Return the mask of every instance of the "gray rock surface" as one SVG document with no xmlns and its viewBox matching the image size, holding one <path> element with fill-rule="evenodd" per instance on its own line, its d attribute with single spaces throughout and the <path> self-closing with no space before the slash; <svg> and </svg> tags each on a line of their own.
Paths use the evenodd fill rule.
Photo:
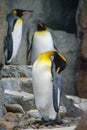
<svg viewBox="0 0 87 130">
<path fill-rule="evenodd" d="M 87 112 L 85 112 L 78 124 L 75 130 L 87 130 Z"/>
<path fill-rule="evenodd" d="M 7 104 L 20 104 L 23 108 L 25 111 L 29 111 L 29 110 L 34 108 L 36 107 L 35 105 L 34 98 L 32 94 L 33 94 L 32 83 L 31 70 L 32 68 L 28 66 L 15 66 L 9 65 L 11 66 L 4 66 L 2 70 L 1 71 L 1 75 L 2 79 L 0 80 L 1 92 L 1 106 L 3 106 Z M 70 116 L 74 117 L 81 116 L 81 115 L 83 112 L 84 111 L 79 108 L 75 107 L 74 103 L 70 99 L 66 98 L 65 94 L 64 93 L 63 91 L 62 96 L 62 103 L 65 108 L 64 109 L 62 108 L 64 110 L 64 114 L 66 113 Z M 66 108 L 66 112 L 65 110 Z"/>
<path fill-rule="evenodd" d="M 26 112 L 26 110 L 30 110 L 31 108 L 35 108 L 35 105 L 33 95 L 32 96 L 33 91 L 32 87 L 31 72 L 31 67 L 29 66 L 4 66 L 2 70 L 1 71 L 0 89 L 1 90 L 0 93 L 1 98 L 0 103 L 1 104 L 0 107 L 2 107 L 0 110 L 4 110 L 3 109 L 3 106 L 7 104 L 12 104 L 16 103 L 17 105 L 17 103 L 21 105 L 24 109 Z M 2 113 L 3 116 L 3 112 L 1 112 L 0 114 Z"/>
<path fill-rule="evenodd" d="M 2 63 L 3 65 L 5 61 L 4 58 L 4 50 L 3 52 L 4 43 L 3 45 L 4 38 L 7 32 L 7 24 L 5 19 L 7 14 L 5 8 L 6 8 L 5 4 L 6 0 L 2 0 L 4 1 L 0 1 L 0 11 L 1 9 L 0 14 L 0 67 Z"/>
<path fill-rule="evenodd" d="M 53 130 L 73 130 L 77 127 L 75 126 L 69 126 L 71 127 L 59 128 L 53 128 Z M 23 130 L 30 130 L 28 129 L 20 129 Z M 41 130 L 43 129 L 38 129 Z M 46 129 L 49 130 L 51 129 Z"/>
<path fill-rule="evenodd" d="M 78 53 L 80 44 L 78 42 L 78 40 L 77 40 L 75 35 L 74 34 L 70 34 L 65 32 L 59 31 L 52 31 L 52 35 L 53 35 L 54 42 L 59 52 L 63 54 L 66 58 L 67 60 L 67 64 L 66 69 L 62 72 L 63 84 L 63 88 L 65 93 L 68 94 L 72 94 L 72 95 L 74 94 L 75 96 L 75 83 L 77 76 L 79 61 L 79 55 Z"/>
</svg>

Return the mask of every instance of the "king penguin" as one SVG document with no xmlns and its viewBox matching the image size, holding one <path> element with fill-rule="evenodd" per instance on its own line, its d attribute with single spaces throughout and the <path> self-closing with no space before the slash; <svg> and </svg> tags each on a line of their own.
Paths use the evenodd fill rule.
<svg viewBox="0 0 87 130">
<path fill-rule="evenodd" d="M 39 55 L 40 54 L 47 51 L 51 50 L 55 50 L 55 47 L 52 36 L 50 32 L 51 31 L 48 31 L 45 24 L 41 22 L 37 24 L 37 29 L 34 33 L 33 35 L 31 44 L 29 49 L 30 55 L 30 60 L 32 61 L 29 61 L 33 64 L 36 59 Z"/>
<path fill-rule="evenodd" d="M 11 62 L 16 56 L 21 42 L 22 34 L 23 19 L 21 17 L 25 14 L 29 13 L 30 12 L 34 12 L 31 10 L 27 10 L 17 9 L 13 9 L 10 14 L 7 15 L 6 19 L 8 23 L 8 25 L 7 36 L 5 37 L 4 44 L 5 59 L 5 63 L 7 64 L 11 63 Z"/>
<path fill-rule="evenodd" d="M 37 59 L 35 61 L 32 67 L 32 77 L 33 87 L 33 91 L 34 93 L 36 106 L 42 117 L 45 121 L 55 121 L 59 122 L 58 116 L 60 103 L 61 93 L 62 85 L 60 73 L 65 69 L 66 65 L 66 58 L 62 55 L 56 51 L 48 51 L 39 55 Z M 57 73 L 57 78 L 59 81 L 57 85 L 53 82 L 55 82 L 55 77 Z"/>
</svg>

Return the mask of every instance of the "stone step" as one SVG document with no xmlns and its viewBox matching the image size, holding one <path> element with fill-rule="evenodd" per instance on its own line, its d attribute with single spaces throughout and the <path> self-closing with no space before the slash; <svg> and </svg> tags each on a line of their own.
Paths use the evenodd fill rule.
<svg viewBox="0 0 87 130">
<path fill-rule="evenodd" d="M 19 66 L 11 65 L 5 65 L 2 69 L 0 73 L 0 77 L 3 78 L 14 77 L 18 78 L 16 77 L 29 77 L 27 78 L 31 77 L 31 74 L 32 66 L 24 65 L 17 65 Z"/>
<path fill-rule="evenodd" d="M 21 77 L 19 78 L 20 77 L 15 78 L 11 77 L 13 78 L 5 78 L 7 77 L 3 78 L 0 80 L 0 85 L 2 89 L 3 87 L 3 90 L 7 89 L 10 90 L 19 91 L 23 91 L 31 93 L 33 92 L 32 85 L 32 78 L 23 77 L 22 79 Z"/>
<path fill-rule="evenodd" d="M 16 104 L 14 103 L 19 104 L 23 107 L 23 108 L 25 112 L 30 110 L 36 108 L 35 105 L 34 95 L 32 93 L 28 93 L 23 91 L 14 91 L 5 89 L 4 94 L 4 104 L 5 106 L 11 104 Z"/>
</svg>

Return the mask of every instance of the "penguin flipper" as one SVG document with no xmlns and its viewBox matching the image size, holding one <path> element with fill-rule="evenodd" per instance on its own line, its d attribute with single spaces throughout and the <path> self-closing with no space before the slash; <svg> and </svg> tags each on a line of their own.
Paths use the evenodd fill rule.
<svg viewBox="0 0 87 130">
<path fill-rule="evenodd" d="M 53 79 L 53 104 L 54 108 L 57 113 L 59 112 L 60 103 L 61 97 L 62 87 L 61 74 L 59 74 L 54 71 L 53 74 L 54 72 L 53 76 L 54 74 Z"/>
<path fill-rule="evenodd" d="M 7 33 L 10 34 L 14 29 L 14 25 L 18 17 L 14 15 L 11 13 L 7 15 L 6 19 L 8 23 L 8 28 Z"/>
<path fill-rule="evenodd" d="M 50 59 L 54 61 L 52 63 L 52 67 L 51 70 L 52 68 L 51 72 L 52 70 L 53 84 L 53 103 L 54 109 L 58 114 L 59 110 L 60 103 L 62 88 L 62 82 L 61 77 L 61 73 L 57 73 L 56 68 L 56 63 L 55 65 L 54 59 Z"/>
<path fill-rule="evenodd" d="M 7 35 L 5 38 L 4 43 L 4 52 L 6 52 L 7 53 L 5 57 L 6 58 L 6 62 L 9 61 L 12 55 L 13 49 L 13 45 L 12 36 L 11 35 Z"/>
</svg>

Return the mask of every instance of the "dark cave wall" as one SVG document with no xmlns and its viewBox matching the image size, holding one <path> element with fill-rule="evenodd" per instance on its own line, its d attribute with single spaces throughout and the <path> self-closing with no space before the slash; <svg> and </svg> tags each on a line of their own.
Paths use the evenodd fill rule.
<svg viewBox="0 0 87 130">
<path fill-rule="evenodd" d="M 75 17 L 76 12 L 79 0 L 49 0 L 50 5 L 49 3 L 50 12 L 49 19 L 47 21 L 47 25 L 51 28 L 57 30 L 64 30 L 71 33 L 75 33 L 76 32 L 76 28 Z M 46 11 L 45 12 L 46 14 Z"/>
<path fill-rule="evenodd" d="M 56 30 L 64 30 L 70 33 L 75 33 L 76 31 L 75 16 L 79 0 L 46 0 L 48 1 L 44 0 L 21 0 L 21 3 L 20 0 L 10 0 L 8 1 L 7 2 L 9 8 L 9 12 L 12 8 L 16 8 L 20 7 L 18 8 L 29 9 L 33 9 L 35 14 L 36 14 L 36 17 L 38 14 L 39 19 L 43 19 L 46 23 L 48 27 Z"/>
</svg>

